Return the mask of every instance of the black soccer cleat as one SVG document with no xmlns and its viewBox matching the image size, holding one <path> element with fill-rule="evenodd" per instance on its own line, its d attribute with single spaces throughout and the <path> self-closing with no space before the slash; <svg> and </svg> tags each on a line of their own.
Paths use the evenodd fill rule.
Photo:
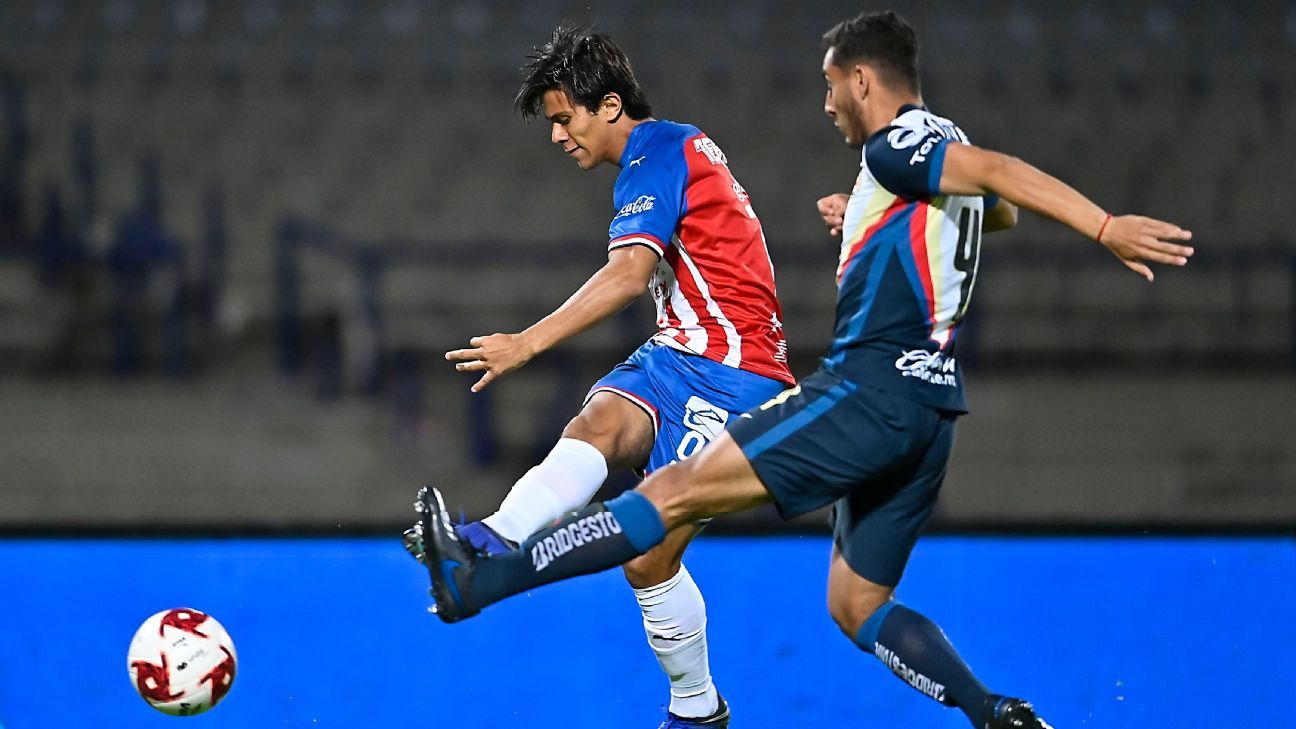
<svg viewBox="0 0 1296 729">
<path fill-rule="evenodd" d="M 986 723 L 984 729 L 1052 729 L 1051 725 L 1036 715 L 1033 706 L 1025 700 L 1008 697 L 1000 697 L 995 705 L 990 718 Z"/>
<path fill-rule="evenodd" d="M 403 539 L 406 547 L 428 570 L 431 581 L 430 593 L 436 603 L 429 609 L 444 622 L 451 623 L 476 615 L 479 611 L 465 600 L 467 582 L 476 556 L 471 546 L 462 541 L 455 531 L 439 491 L 432 487 L 424 486 L 418 493 L 414 507 L 420 518 L 411 530 L 407 530 Z"/>
</svg>

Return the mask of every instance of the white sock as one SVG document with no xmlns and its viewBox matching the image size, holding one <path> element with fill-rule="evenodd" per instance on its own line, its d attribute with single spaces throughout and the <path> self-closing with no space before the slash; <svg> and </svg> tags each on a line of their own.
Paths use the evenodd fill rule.
<svg viewBox="0 0 1296 729">
<path fill-rule="evenodd" d="M 710 675 L 705 629 L 706 623 L 705 605 L 702 595 L 686 568 L 682 564 L 680 570 L 673 578 L 656 586 L 634 590 L 644 616 L 644 624 L 650 646 L 656 654 L 663 669 L 670 679 L 671 700 L 669 710 L 677 716 L 695 718 L 707 716 L 717 711 L 719 698 Z"/>
<path fill-rule="evenodd" d="M 600 451 L 591 444 L 577 439 L 561 438 L 541 464 L 532 468 L 516 482 L 495 513 L 483 520 L 486 525 L 505 538 L 520 544 L 533 534 L 570 511 L 585 507 L 609 474 L 606 459 Z"/>
</svg>

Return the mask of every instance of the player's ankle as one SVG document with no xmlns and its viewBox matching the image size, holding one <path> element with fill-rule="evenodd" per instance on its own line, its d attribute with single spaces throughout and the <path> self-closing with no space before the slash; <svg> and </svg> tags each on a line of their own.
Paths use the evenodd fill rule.
<svg viewBox="0 0 1296 729">
<path fill-rule="evenodd" d="M 700 693 L 683 697 L 672 695 L 669 707 L 669 711 L 674 715 L 685 718 L 707 718 L 715 714 L 719 709 L 719 699 L 717 690 L 712 682 L 708 681 L 706 689 Z"/>
</svg>

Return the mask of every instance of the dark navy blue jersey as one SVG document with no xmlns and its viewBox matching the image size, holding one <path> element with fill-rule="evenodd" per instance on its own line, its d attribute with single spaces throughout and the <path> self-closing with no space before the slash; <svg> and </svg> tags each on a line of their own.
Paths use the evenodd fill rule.
<svg viewBox="0 0 1296 729">
<path fill-rule="evenodd" d="M 859 384 L 868 384 L 942 410 L 966 412 L 962 376 L 954 356 L 954 345 L 969 302 L 977 270 L 985 199 L 978 196 L 940 195 L 939 186 L 947 144 L 968 144 L 968 137 L 952 122 L 917 106 L 905 106 L 891 124 L 870 137 L 864 145 L 861 167 L 844 216 L 842 247 L 837 273 L 838 295 L 834 339 L 824 366 Z"/>
</svg>

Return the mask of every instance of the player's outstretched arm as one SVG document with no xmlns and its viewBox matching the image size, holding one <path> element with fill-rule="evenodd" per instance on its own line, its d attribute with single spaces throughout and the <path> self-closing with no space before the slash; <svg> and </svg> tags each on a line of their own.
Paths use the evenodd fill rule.
<svg viewBox="0 0 1296 729">
<path fill-rule="evenodd" d="M 1154 277 L 1147 263 L 1183 266 L 1193 253 L 1193 248 L 1178 243 L 1191 240 L 1191 232 L 1171 223 L 1136 215 L 1112 216 L 1073 188 L 1017 158 L 965 144 L 947 144 L 940 180 L 940 192 L 946 194 L 977 195 L 993 193 L 1025 209 L 1052 218 L 1097 241 L 1119 258 L 1125 265 L 1151 282 Z"/>
<path fill-rule="evenodd" d="M 485 373 L 471 388 L 473 392 L 479 392 L 493 380 L 524 365 L 536 355 L 581 332 L 623 309 L 645 291 L 658 261 L 657 255 L 650 249 L 638 245 L 619 248 L 610 252 L 608 263 L 599 270 L 558 309 L 521 333 L 511 334 L 498 333 L 470 338 L 471 348 L 450 351 L 445 354 L 447 360 L 457 362 L 456 370 Z"/>
</svg>

